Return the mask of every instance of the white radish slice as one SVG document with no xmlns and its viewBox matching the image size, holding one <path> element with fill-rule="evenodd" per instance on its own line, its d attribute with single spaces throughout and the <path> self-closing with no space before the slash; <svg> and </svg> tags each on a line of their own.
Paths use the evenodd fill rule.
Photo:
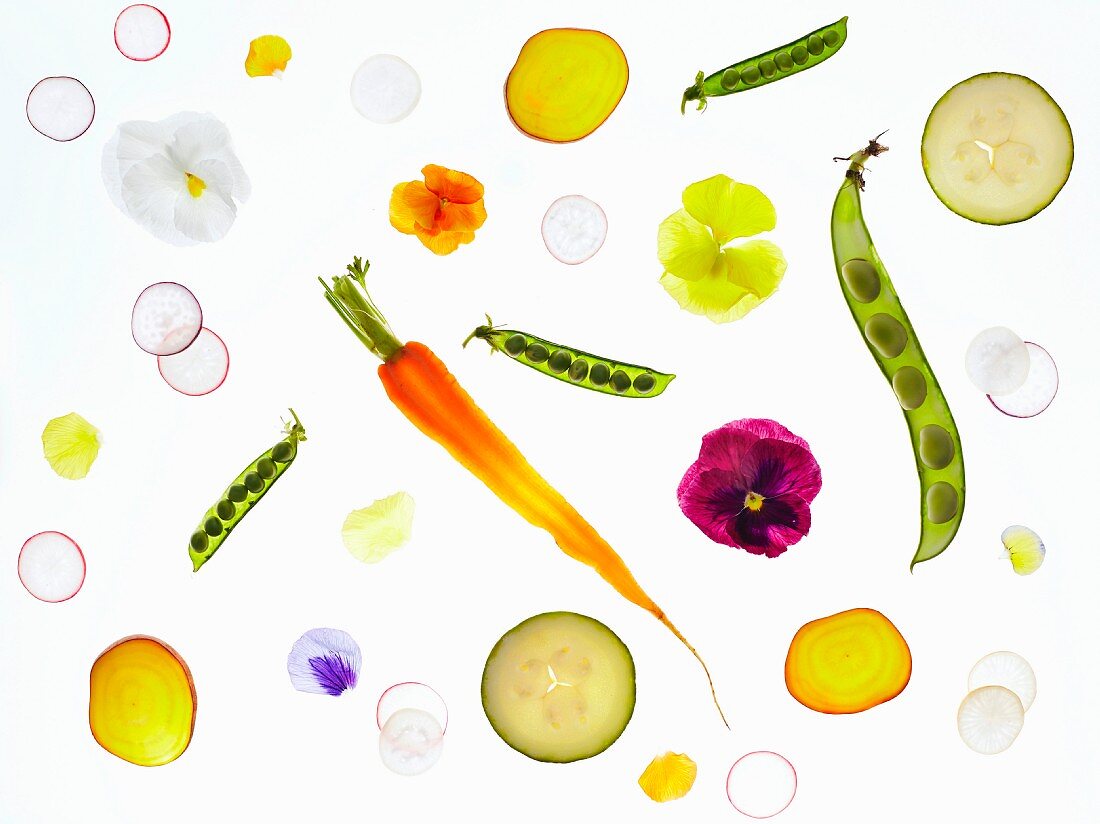
<svg viewBox="0 0 1100 824">
<path fill-rule="evenodd" d="M 189 347 L 177 354 L 158 357 L 158 367 L 161 375 L 172 388 L 186 395 L 199 396 L 212 392 L 224 383 L 229 367 L 229 354 L 223 341 L 213 331 L 203 327 L 194 341 Z"/>
<path fill-rule="evenodd" d="M 135 341 L 140 348 L 151 354 L 161 356 L 174 355 L 188 348 L 198 336 L 202 327 L 202 313 L 200 305 L 192 292 L 180 284 L 173 282 L 159 282 L 146 287 L 137 298 L 132 313 L 132 333 Z"/>
<path fill-rule="evenodd" d="M 542 237 L 549 252 L 560 262 L 570 265 L 580 264 L 593 256 L 602 246 L 606 238 L 608 225 L 606 216 L 600 205 L 581 195 L 569 195 L 557 199 L 550 205 L 542 220 Z"/>
<path fill-rule="evenodd" d="M 376 718 L 379 729 L 383 729 L 388 720 L 397 712 L 403 709 L 417 709 L 428 713 L 436 719 L 444 734 L 448 724 L 448 708 L 439 693 L 429 686 L 418 682 L 403 682 L 390 687 L 381 696 L 377 704 Z"/>
<path fill-rule="evenodd" d="M 19 554 L 17 567 L 20 581 L 30 594 L 41 601 L 52 603 L 66 601 L 79 593 L 85 578 L 86 566 L 84 557 L 78 545 L 68 536 L 56 531 L 44 531 L 26 540 Z"/>
<path fill-rule="evenodd" d="M 421 86 L 418 74 L 410 65 L 397 56 L 388 54 L 377 54 L 364 61 L 353 75 L 350 91 L 353 106 L 364 118 L 379 124 L 395 123 L 405 118 L 414 110 L 420 99 Z"/>
<path fill-rule="evenodd" d="M 749 752 L 736 761 L 730 770 L 726 783 L 727 795 L 734 808 L 746 816 L 759 819 L 770 818 L 784 811 L 793 800 L 797 789 L 797 774 L 792 764 L 785 757 L 770 751 Z"/>
<path fill-rule="evenodd" d="M 379 751 L 382 762 L 390 770 L 401 775 L 418 775 L 430 769 L 440 758 L 443 745 L 443 730 L 437 719 L 427 712 L 417 709 L 402 709 L 392 714 L 380 732 Z"/>
<path fill-rule="evenodd" d="M 993 406 L 1006 415 L 1017 418 L 1025 418 L 1034 417 L 1044 411 L 1050 405 L 1057 393 L 1059 385 L 1059 374 L 1055 362 L 1046 349 L 1032 342 L 1025 342 L 1030 360 L 1030 366 L 1026 380 L 1020 388 L 1010 394 L 994 395 L 987 395 Z"/>
<path fill-rule="evenodd" d="M 82 82 L 73 77 L 57 76 L 43 78 L 31 89 L 26 102 L 27 119 L 36 131 L 58 142 L 68 142 L 84 134 L 92 124 L 95 112 L 95 105 L 91 93 Z"/>
<path fill-rule="evenodd" d="M 975 752 L 987 755 L 1003 752 L 1012 744 L 1022 729 L 1024 721 L 1024 710 L 1022 702 L 1016 693 L 1002 686 L 991 685 L 980 687 L 970 692 L 959 707 L 957 719 L 959 733 L 964 743 Z"/>
<path fill-rule="evenodd" d="M 1024 341 L 1011 330 L 1005 327 L 993 327 L 980 332 L 969 345 L 965 357 L 966 370 L 972 382 L 984 393 L 992 395 L 1006 395 L 1020 389 L 1027 380 L 1031 361 L 1031 357 Z"/>
<path fill-rule="evenodd" d="M 1037 692 L 1037 681 L 1032 667 L 1021 655 L 1007 651 L 998 651 L 985 656 L 976 663 L 970 673 L 968 681 L 968 689 L 972 691 L 985 686 L 1001 686 L 1015 693 L 1019 699 L 1025 712 L 1031 707 Z"/>
<path fill-rule="evenodd" d="M 123 9 L 117 17 L 114 28 L 114 38 L 116 46 L 121 54 L 131 60 L 141 62 L 149 61 L 158 57 L 167 49 L 171 38 L 171 30 L 167 18 L 159 8 L 146 4 L 134 4 Z"/>
</svg>

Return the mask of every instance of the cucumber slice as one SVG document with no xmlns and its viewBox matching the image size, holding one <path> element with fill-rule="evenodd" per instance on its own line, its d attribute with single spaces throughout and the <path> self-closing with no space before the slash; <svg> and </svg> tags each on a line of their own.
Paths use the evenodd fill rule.
<svg viewBox="0 0 1100 824">
<path fill-rule="evenodd" d="M 482 701 L 486 716 L 495 731 L 509 746 L 533 759 L 545 762 L 566 763 L 589 758 L 604 751 L 619 738 L 632 716 L 635 704 L 635 669 L 631 653 L 615 633 L 596 619 L 570 612 L 553 612 L 533 616 L 507 632 L 497 643 L 486 660 L 482 683 Z"/>
<path fill-rule="evenodd" d="M 1071 128 L 1061 108 L 1041 86 L 1021 75 L 997 72 L 976 75 L 952 87 L 937 101 L 928 118 L 922 138 L 922 165 L 931 188 L 947 207 L 963 217 L 979 223 L 1001 225 L 1024 221 L 1050 205 L 1069 177 L 1074 152 Z"/>
</svg>

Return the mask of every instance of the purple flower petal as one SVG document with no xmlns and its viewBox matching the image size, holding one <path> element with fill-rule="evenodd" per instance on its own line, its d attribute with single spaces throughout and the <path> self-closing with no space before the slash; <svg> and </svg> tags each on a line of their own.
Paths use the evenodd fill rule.
<svg viewBox="0 0 1100 824">
<path fill-rule="evenodd" d="M 762 507 L 756 511 L 745 509 L 727 522 L 727 528 L 734 543 L 750 553 L 774 558 L 786 551 L 789 546 L 801 540 L 809 531 L 811 520 L 809 504 L 799 496 L 791 494 L 766 499 Z"/>
<path fill-rule="evenodd" d="M 361 653 L 358 645 L 348 633 L 336 629 L 318 628 L 307 632 L 296 641 L 288 657 L 287 668 L 293 686 L 300 691 L 337 696 L 356 686 L 361 663 Z"/>
<path fill-rule="evenodd" d="M 817 496 L 821 487 L 820 468 L 807 447 L 793 443 L 768 438 L 757 441 L 744 456 L 741 466 L 741 473 L 746 486 L 762 496 L 769 497 L 793 493 L 810 502 Z"/>
<path fill-rule="evenodd" d="M 729 533 L 728 524 L 744 506 L 745 497 L 748 491 L 739 485 L 739 474 L 725 470 L 701 468 L 701 462 L 696 462 L 688 471 L 678 490 L 678 498 L 681 509 L 688 518 L 713 541 L 731 546 L 738 546 Z"/>
</svg>

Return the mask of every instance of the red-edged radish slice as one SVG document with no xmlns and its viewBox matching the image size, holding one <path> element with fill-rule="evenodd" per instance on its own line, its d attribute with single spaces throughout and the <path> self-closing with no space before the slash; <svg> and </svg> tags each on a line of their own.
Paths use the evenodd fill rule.
<svg viewBox="0 0 1100 824">
<path fill-rule="evenodd" d="M 381 730 L 379 740 L 379 751 L 382 762 L 390 770 L 401 775 L 418 775 L 430 769 L 440 758 L 443 745 L 443 730 L 437 719 L 427 712 L 417 709 L 402 709 L 392 714 Z"/>
<path fill-rule="evenodd" d="M 168 46 L 171 38 L 171 30 L 168 20 L 161 10 L 148 4 L 134 4 L 123 9 L 117 17 L 114 28 L 114 40 L 117 48 L 122 55 L 133 61 L 144 62 L 152 60 L 164 53 Z"/>
<path fill-rule="evenodd" d="M 403 682 L 392 686 L 382 693 L 377 705 L 376 718 L 379 729 L 383 729 L 391 717 L 397 712 L 404 709 L 416 709 L 426 712 L 437 720 L 444 733 L 448 727 L 448 712 L 446 704 L 438 692 L 429 686 L 419 682 Z"/>
<path fill-rule="evenodd" d="M 575 265 L 590 259 L 602 246 L 606 238 L 608 225 L 605 213 L 599 205 L 582 195 L 569 195 L 557 199 L 550 205 L 542 220 L 542 236 L 547 249 L 558 261 L 570 265 Z"/>
<path fill-rule="evenodd" d="M 26 101 L 26 114 L 29 122 L 36 131 L 58 142 L 66 142 L 76 139 L 86 132 L 93 122 L 95 111 L 95 105 L 91 93 L 83 83 L 75 78 L 66 76 L 55 76 L 42 79 L 31 90 Z"/>
<path fill-rule="evenodd" d="M 1051 404 L 1057 393 L 1059 385 L 1059 375 L 1057 367 L 1053 359 L 1045 348 L 1032 342 L 1025 342 L 1030 358 L 1030 366 L 1025 383 L 1014 392 L 1004 395 L 986 395 L 993 406 L 1006 415 L 1017 418 L 1029 418 L 1040 414 Z"/>
<path fill-rule="evenodd" d="M 68 536 L 56 531 L 46 531 L 34 535 L 25 542 L 19 554 L 17 567 L 20 581 L 31 595 L 44 602 L 56 603 L 68 600 L 78 593 L 84 581 L 86 570 L 85 559 L 78 545 Z"/>
<path fill-rule="evenodd" d="M 388 54 L 377 54 L 370 57 L 361 64 L 353 76 L 350 89 L 351 100 L 355 109 L 365 118 L 378 124 L 391 124 L 406 118 L 415 108 L 419 101 L 421 93 L 420 79 L 415 69 L 399 57 Z"/>
<path fill-rule="evenodd" d="M 200 305 L 192 292 L 180 284 L 173 282 L 159 282 L 146 287 L 140 294 L 135 302 L 132 314 L 132 333 L 135 341 L 139 347 L 150 354 L 161 356 L 174 355 L 188 348 L 197 338 L 202 328 L 202 313 Z"/>
<path fill-rule="evenodd" d="M 191 345 L 177 354 L 158 357 L 158 367 L 161 375 L 172 388 L 186 395 L 199 396 L 212 392 L 223 384 L 226 378 L 230 361 L 227 349 L 220 337 L 204 326 Z"/>
<path fill-rule="evenodd" d="M 1011 651 L 998 651 L 985 656 L 977 662 L 971 671 L 968 680 L 968 689 L 972 691 L 985 686 L 1001 686 L 1015 693 L 1021 702 L 1024 712 L 1028 710 L 1034 701 L 1037 691 L 1037 682 L 1032 666 L 1021 656 Z"/>
<path fill-rule="evenodd" d="M 1017 694 L 1003 686 L 991 685 L 973 690 L 966 696 L 958 710 L 957 723 L 960 736 L 965 744 L 976 752 L 987 755 L 998 754 L 1010 747 L 1022 729 L 1024 721 L 1024 707 Z"/>
<path fill-rule="evenodd" d="M 793 800 L 797 789 L 797 774 L 792 764 L 785 757 L 770 751 L 749 752 L 736 761 L 729 772 L 726 783 L 727 795 L 734 808 L 746 816 L 758 819 L 770 818 L 784 811 Z"/>
</svg>

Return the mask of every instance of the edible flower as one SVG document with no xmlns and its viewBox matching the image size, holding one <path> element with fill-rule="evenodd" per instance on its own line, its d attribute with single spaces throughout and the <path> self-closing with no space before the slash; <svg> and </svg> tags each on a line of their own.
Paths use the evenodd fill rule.
<svg viewBox="0 0 1100 824">
<path fill-rule="evenodd" d="M 295 642 L 288 657 L 287 668 L 293 686 L 299 691 L 340 697 L 343 692 L 356 686 L 362 661 L 360 647 L 349 634 L 341 630 L 328 628 L 315 628 L 305 633 Z"/>
<path fill-rule="evenodd" d="M 774 229 L 776 222 L 775 210 L 769 199 L 755 187 L 734 181 L 723 173 L 687 186 L 682 195 L 683 208 L 666 218 L 660 225 L 658 233 L 658 256 L 665 270 L 660 279 L 662 285 L 684 310 L 707 317 L 716 324 L 738 320 L 773 294 L 786 271 L 786 261 L 779 247 L 767 240 L 753 240 L 739 245 L 727 246 L 733 239 L 749 237 Z"/>
<path fill-rule="evenodd" d="M 421 170 L 425 180 L 402 183 L 395 186 L 390 199 L 389 212 L 391 225 L 403 234 L 415 234 L 423 245 L 439 256 L 449 254 L 461 245 L 472 241 L 476 230 L 482 226 L 487 217 L 483 201 L 484 187 L 477 179 L 468 174 L 429 163 Z"/>
<path fill-rule="evenodd" d="M 342 531 L 342 537 L 345 547 L 355 558 L 366 563 L 377 563 L 410 540 L 413 516 L 415 507 L 414 500 L 408 493 L 402 491 L 376 501 L 367 507 L 351 512 L 345 520 Z"/>
<path fill-rule="evenodd" d="M 777 557 L 808 533 L 810 526 L 810 504 L 820 491 L 822 481 L 819 466 L 805 441 L 774 421 L 766 419 L 744 419 L 731 422 L 704 436 L 698 460 L 688 469 L 677 490 L 679 505 L 686 516 L 714 542 L 744 549 L 752 554 Z"/>
<path fill-rule="evenodd" d="M 285 69 L 292 56 L 291 48 L 285 39 L 277 35 L 264 35 L 251 41 L 248 54 L 245 61 L 245 70 L 250 77 L 265 76 L 280 76 Z"/>
<path fill-rule="evenodd" d="M 697 776 L 697 764 L 685 754 L 677 754 L 670 751 L 653 759 L 639 778 L 638 782 L 642 789 L 651 800 L 661 803 L 682 798 L 691 790 Z"/>
<path fill-rule="evenodd" d="M 1001 539 L 1004 546 L 1004 552 L 1002 556 L 1009 559 L 1015 572 L 1020 575 L 1030 575 L 1039 569 L 1045 558 L 1045 546 L 1037 533 L 1025 526 L 1014 525 L 1008 527 L 1002 532 Z"/>
<path fill-rule="evenodd" d="M 97 429 L 79 414 L 74 412 L 48 421 L 42 435 L 44 455 L 51 467 L 60 477 L 68 479 L 81 479 L 86 476 L 97 456 L 100 446 L 99 433 Z"/>
</svg>

